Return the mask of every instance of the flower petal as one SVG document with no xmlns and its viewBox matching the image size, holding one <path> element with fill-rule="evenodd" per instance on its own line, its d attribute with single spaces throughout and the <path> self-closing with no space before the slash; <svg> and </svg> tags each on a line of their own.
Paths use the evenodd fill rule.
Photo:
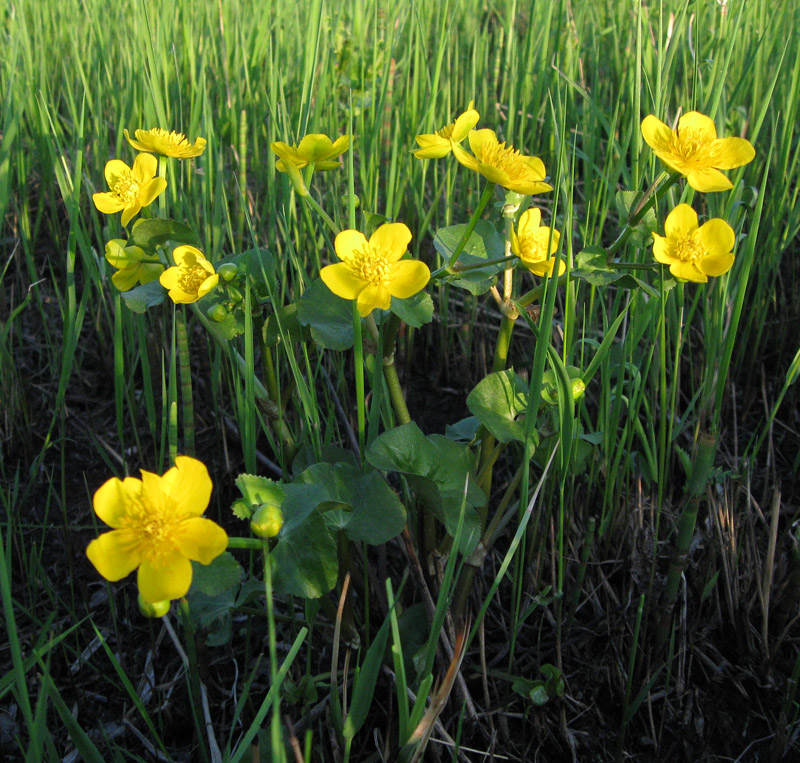
<svg viewBox="0 0 800 763">
<path fill-rule="evenodd" d="M 93 497 L 93 507 L 96 514 L 105 524 L 116 529 L 121 527 L 130 505 L 139 502 L 143 487 L 142 481 L 132 477 L 126 477 L 123 481 L 115 477 L 106 481 L 95 493 Z"/>
<path fill-rule="evenodd" d="M 723 191 L 731 189 L 733 185 L 727 177 L 717 170 L 709 167 L 710 168 L 699 168 L 690 170 L 686 175 L 689 185 L 697 191 L 704 193 Z"/>
<path fill-rule="evenodd" d="M 386 285 L 391 296 L 399 298 L 408 298 L 422 290 L 427 284 L 430 279 L 430 270 L 426 264 L 417 260 L 401 260 L 395 267 L 394 278 Z"/>
<path fill-rule="evenodd" d="M 731 252 L 735 243 L 735 234 L 732 228 L 725 220 L 718 218 L 713 218 L 702 225 L 695 234 L 704 249 L 710 256 L 717 255 L 725 255 Z"/>
<path fill-rule="evenodd" d="M 106 181 L 110 188 L 113 188 L 115 179 L 119 177 L 127 177 L 131 175 L 131 169 L 122 160 L 113 159 L 106 163 L 104 172 Z"/>
<path fill-rule="evenodd" d="M 199 517 L 195 517 L 181 523 L 179 527 L 174 531 L 172 538 L 179 552 L 189 559 L 207 565 L 226 550 L 228 542 L 228 536 L 222 528 L 210 519 Z"/>
<path fill-rule="evenodd" d="M 653 232 L 653 254 L 656 261 L 665 265 L 669 265 L 676 261 L 677 259 L 674 253 L 674 244 L 667 238 Z"/>
<path fill-rule="evenodd" d="M 197 295 L 198 299 L 202 298 L 216 287 L 219 281 L 219 274 L 214 274 L 204 280 L 202 284 L 198 287 L 198 291 Z"/>
<path fill-rule="evenodd" d="M 697 229 L 698 225 L 698 221 L 697 214 L 690 205 L 683 203 L 676 206 L 668 215 L 665 222 L 665 232 L 667 237 L 671 239 L 679 239 L 687 236 Z"/>
<path fill-rule="evenodd" d="M 96 207 L 101 213 L 108 214 L 113 214 L 125 208 L 126 204 L 119 197 L 114 194 L 109 192 L 103 193 L 94 193 L 92 197 Z"/>
<path fill-rule="evenodd" d="M 167 185 L 166 179 L 160 177 L 156 177 L 144 184 L 140 191 L 139 197 L 139 201 L 143 207 L 149 206 L 165 189 Z"/>
<path fill-rule="evenodd" d="M 344 299 L 355 299 L 366 286 L 366 282 L 355 274 L 344 261 L 324 267 L 320 272 L 320 276 L 322 280 L 332 293 Z"/>
<path fill-rule="evenodd" d="M 498 145 L 498 140 L 495 132 L 490 129 L 481 129 L 479 130 L 473 130 L 469 132 L 469 142 L 472 152 L 479 161 L 482 157 L 484 147 L 491 148 Z"/>
<path fill-rule="evenodd" d="M 388 223 L 380 226 L 376 229 L 370 238 L 369 242 L 370 246 L 381 250 L 393 262 L 399 261 L 405 253 L 411 240 L 412 236 L 409 228 L 404 223 Z"/>
<path fill-rule="evenodd" d="M 675 134 L 673 130 L 653 115 L 648 115 L 643 120 L 641 126 L 642 135 L 646 143 L 655 151 L 659 152 L 664 152 L 669 150 L 670 144 Z"/>
<path fill-rule="evenodd" d="M 173 250 L 173 257 L 178 267 L 192 268 L 204 261 L 206 256 L 196 247 L 189 245 L 180 245 Z"/>
<path fill-rule="evenodd" d="M 171 290 L 177 289 L 180 281 L 181 271 L 179 267 L 170 267 L 160 275 L 159 280 L 160 284 L 165 288 Z"/>
<path fill-rule="evenodd" d="M 183 597 L 188 591 L 191 585 L 192 575 L 192 567 L 190 561 L 176 550 L 160 556 L 157 562 L 153 560 L 144 560 L 139 567 L 138 574 L 138 587 L 143 598 L 149 602 L 159 602 L 170 599 L 177 599 Z"/>
<path fill-rule="evenodd" d="M 127 226 L 131 219 L 139 213 L 142 207 L 141 202 L 137 199 L 128 205 L 124 210 L 121 217 L 121 223 L 123 226 Z"/>
<path fill-rule="evenodd" d="M 474 156 L 471 155 L 455 142 L 451 140 L 450 145 L 452 152 L 459 163 L 471 170 L 478 171 L 478 163 Z"/>
<path fill-rule="evenodd" d="M 473 108 L 469 108 L 456 119 L 450 136 L 452 140 L 459 143 L 465 139 L 468 134 L 475 126 L 479 120 L 479 113 Z"/>
<path fill-rule="evenodd" d="M 717 137 L 717 133 L 714 121 L 709 117 L 701 113 L 694 111 L 685 113 L 679 120 L 678 125 L 678 134 L 679 138 L 688 131 L 692 133 L 695 140 L 714 141 Z"/>
<path fill-rule="evenodd" d="M 164 271 L 164 266 L 159 263 L 142 263 L 139 267 L 139 282 L 143 285 L 157 280 Z"/>
<path fill-rule="evenodd" d="M 333 146 L 329 136 L 322 134 L 308 134 L 302 138 L 297 148 L 297 153 L 310 164 L 326 157 L 330 156 Z"/>
<path fill-rule="evenodd" d="M 357 306 L 359 314 L 364 318 L 371 313 L 373 309 L 377 308 L 385 310 L 389 309 L 391 305 L 391 295 L 387 288 L 380 284 L 368 284 L 359 294 L 357 298 Z"/>
<path fill-rule="evenodd" d="M 172 498 L 181 514 L 187 516 L 201 516 L 209 504 L 213 486 L 207 467 L 202 461 L 188 456 L 177 456 L 175 460 L 175 466 L 168 470 L 161 478 L 161 490 L 167 495 Z"/>
<path fill-rule="evenodd" d="M 707 282 L 707 277 L 693 263 L 677 261 L 670 264 L 670 271 L 673 276 L 689 281 L 700 283 Z"/>
<path fill-rule="evenodd" d="M 132 572 L 141 563 L 141 557 L 138 545 L 131 537 L 129 532 L 124 530 L 114 530 L 103 534 L 90 542 L 86 550 L 87 556 L 102 577 L 113 582 L 120 580 Z"/>
<path fill-rule="evenodd" d="M 755 158 L 755 151 L 751 143 L 745 139 L 736 137 L 731 137 L 714 140 L 710 148 L 711 164 L 718 169 L 732 169 L 747 164 Z"/>
<path fill-rule="evenodd" d="M 733 265 L 735 258 L 733 254 L 729 252 L 722 254 L 714 254 L 704 257 L 699 263 L 699 267 L 702 272 L 708 276 L 719 276 L 729 271 Z"/>
<path fill-rule="evenodd" d="M 420 135 L 416 136 L 417 143 L 422 147 L 413 152 L 415 157 L 419 159 L 442 158 L 451 152 L 451 147 L 450 140 L 442 138 L 441 136 L 430 134 L 432 135 Z"/>
<path fill-rule="evenodd" d="M 139 280 L 138 267 L 136 268 L 128 268 L 119 270 L 112 275 L 112 282 L 117 289 L 122 292 L 130 290 L 136 283 Z"/>
<path fill-rule="evenodd" d="M 337 157 L 346 151 L 347 151 L 350 146 L 350 135 L 342 135 L 333 142 L 331 153 L 329 154 L 329 158 Z"/>
<path fill-rule="evenodd" d="M 521 158 L 528 166 L 532 174 L 531 180 L 532 179 L 539 181 L 543 181 L 546 176 L 546 171 L 545 166 L 541 158 L 533 156 L 522 156 Z"/>
<path fill-rule="evenodd" d="M 512 187 L 516 184 L 505 171 L 490 164 L 479 161 L 477 164 L 477 171 L 488 180 L 508 189 L 517 190 Z"/>
<path fill-rule="evenodd" d="M 127 129 L 124 129 L 123 132 L 125 137 L 133 148 L 140 151 L 146 151 L 149 149 L 137 140 L 138 139 L 131 138 Z M 142 131 L 136 130 L 137 133 Z"/>
<path fill-rule="evenodd" d="M 347 261 L 356 251 L 363 251 L 367 248 L 368 244 L 366 237 L 359 231 L 353 229 L 341 231 L 336 237 L 334 243 L 335 250 L 340 260 Z"/>
<path fill-rule="evenodd" d="M 523 235 L 527 233 L 531 233 L 535 231 L 539 228 L 541 221 L 541 210 L 535 207 L 525 210 L 520 216 L 517 228 L 519 235 Z"/>
<path fill-rule="evenodd" d="M 152 154 L 146 153 L 139 153 L 136 157 L 133 164 L 133 176 L 137 183 L 143 185 L 151 180 L 156 176 L 158 168 L 158 160 Z"/>
</svg>

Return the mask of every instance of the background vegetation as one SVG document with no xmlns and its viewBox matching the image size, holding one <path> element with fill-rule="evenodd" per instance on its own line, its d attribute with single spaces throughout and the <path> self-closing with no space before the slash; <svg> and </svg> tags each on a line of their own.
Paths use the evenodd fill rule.
<svg viewBox="0 0 800 763">
<path fill-rule="evenodd" d="M 90 203 L 110 157 L 132 158 L 121 130 L 160 126 L 209 140 L 203 157 L 180 165 L 168 189 L 171 215 L 196 227 L 211 261 L 258 245 L 274 253 L 278 291 L 262 316 L 297 299 L 334 255 L 329 235 L 294 198 L 286 178 L 275 173 L 269 142 L 298 140 L 305 133 L 355 134 L 354 177 L 361 211 L 402 221 L 413 231 L 412 254 L 436 266 L 433 234 L 439 227 L 469 220 L 483 185 L 453 160 L 420 162 L 411 155 L 414 136 L 445 125 L 474 98 L 483 125 L 545 162 L 557 191 L 543 201 L 562 232 L 565 256 L 614 240 L 621 227 L 616 191 L 643 191 L 661 168 L 641 139 L 640 119 L 651 113 L 668 122 L 691 108 L 713 115 L 723 135 L 745 135 L 757 149 L 754 163 L 732 173 L 734 191 L 695 198 L 696 210 L 729 220 L 739 237 L 732 273 L 704 287 L 688 284 L 669 295 L 576 281 L 559 293 L 549 327 L 552 345 L 565 361 L 584 369 L 619 316 L 614 342 L 575 411 L 584 460 L 535 458 L 525 496 L 511 484 L 524 453 L 511 447 L 497 465 L 491 507 L 511 488 L 513 503 L 525 508 L 543 476 L 522 544 L 512 546 L 514 519 L 476 575 L 471 611 L 488 607 L 426 753 L 432 759 L 604 759 L 775 760 L 798 753 L 796 688 L 800 664 L 798 517 L 798 335 L 800 308 L 797 108 L 800 101 L 800 7 L 791 0 L 555 2 L 371 2 L 9 0 L 3 4 L 0 68 L 0 534 L 0 578 L 7 642 L 0 646 L 0 748 L 24 759 L 185 760 L 227 755 L 252 727 L 270 685 L 262 599 L 234 609 L 231 638 L 218 646 L 200 629 L 193 658 L 204 696 L 195 696 L 172 636 L 179 623 L 140 618 L 131 581 L 108 586 L 87 563 L 84 547 L 96 533 L 90 495 L 108 476 L 167 468 L 168 411 L 178 395 L 171 304 L 139 316 L 127 310 L 112 284 L 102 245 L 119 230 Z M 401 335 L 399 362 L 412 416 L 428 435 L 467 417 L 466 395 L 489 371 L 499 317 L 492 301 L 441 285 L 434 290 L 435 323 Z M 239 535 L 231 509 L 234 476 L 245 470 L 272 475 L 290 467 L 264 413 L 245 394 L 246 378 L 199 326 L 189 322 L 199 458 L 207 462 L 216 486 L 209 515 Z M 352 691 L 353 669 L 365 659 L 353 640 L 332 648 L 336 597 L 324 606 L 290 599 L 276 603 L 278 655 L 284 659 L 302 625 L 311 629 L 282 685 L 283 733 L 316 761 L 342 758 L 330 687 Z M 276 373 L 287 393 L 281 415 L 301 445 L 347 446 L 354 405 L 351 356 L 300 341 L 275 347 Z M 662 646 L 656 634 L 665 614 L 660 602 L 700 430 L 718 437 L 713 475 L 705 488 L 675 611 Z M 450 595 L 444 559 L 417 575 L 412 568 L 399 595 L 405 618 L 391 643 L 402 643 L 410 691 L 418 692 L 426 677 L 409 659 L 427 640 L 426 589 L 440 602 Z M 385 615 L 387 577 L 397 593 L 410 562 L 405 545 L 398 540 L 356 556 L 370 596 L 356 605 L 356 630 L 368 645 Z M 392 759 L 401 712 L 395 693 L 397 662 L 387 661 L 350 757 L 359 760 Z M 335 220 L 346 221 L 347 171 L 316 177 L 312 191 Z M 524 375 L 532 365 L 534 334 L 520 324 L 512 348 L 513 366 Z M 242 338 L 237 349 L 260 375 L 265 355 Z M 259 731 L 261 759 L 272 759 L 275 742 Z M 626 258 L 649 262 L 650 250 L 632 243 Z M 449 661 L 441 654 L 427 677 L 443 677 Z"/>
</svg>

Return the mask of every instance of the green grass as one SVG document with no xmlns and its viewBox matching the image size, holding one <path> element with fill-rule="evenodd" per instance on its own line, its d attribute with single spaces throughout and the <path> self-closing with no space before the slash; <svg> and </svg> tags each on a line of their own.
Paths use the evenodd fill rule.
<svg viewBox="0 0 800 763">
<path fill-rule="evenodd" d="M 0 664 L 4 751 L 22 760 L 58 759 L 77 749 L 85 759 L 138 760 L 241 758 L 257 743 L 263 760 L 290 759 L 293 739 L 307 760 L 377 760 L 375 748 L 412 760 L 396 736 L 428 718 L 433 739 L 424 755 L 456 759 L 451 744 L 519 759 L 681 758 L 777 759 L 797 753 L 800 556 L 797 551 L 798 431 L 799 205 L 800 8 L 793 2 L 411 2 L 239 2 L 22 0 L 3 7 L 0 73 L 0 563 L 0 584 L 7 637 Z M 737 235 L 734 269 L 706 285 L 678 284 L 666 292 L 654 273 L 651 292 L 576 280 L 542 289 L 534 320 L 517 319 L 508 360 L 538 402 L 545 372 L 576 366 L 588 380 L 585 396 L 519 416 L 527 441 L 506 446 L 489 472 L 487 555 L 462 557 L 441 522 L 428 521 L 411 482 L 394 475 L 389 483 L 411 511 L 408 535 L 376 547 L 352 541 L 339 550 L 354 578 L 337 616 L 343 581 L 319 601 L 279 595 L 266 618 L 264 583 L 236 603 L 231 641 L 215 647 L 201 628 L 192 638 L 171 613 L 174 644 L 163 623 L 139 616 L 134 582 L 105 583 L 83 552 L 99 530 L 90 497 L 108 477 L 167 469 L 171 453 L 188 451 L 186 392 L 191 388 L 195 454 L 208 464 L 216 488 L 208 514 L 235 536 L 248 533 L 230 511 L 239 472 L 292 475 L 338 448 L 364 451 L 399 421 L 378 359 L 366 324 L 363 355 L 324 349 L 280 320 L 275 345 L 262 342 L 263 321 L 299 299 L 334 256 L 332 233 L 275 169 L 270 144 L 317 132 L 355 137 L 341 170 L 316 174 L 309 188 L 340 229 L 386 218 L 409 225 L 412 256 L 439 268 L 444 262 L 432 243 L 439 228 L 468 222 L 484 191 L 483 179 L 449 159 L 418 161 L 413 137 L 451 122 L 473 99 L 485 126 L 524 152 L 542 157 L 555 191 L 537 199 L 571 267 L 584 247 L 612 245 L 622 227 L 615 194 L 646 189 L 663 168 L 641 138 L 641 119 L 651 113 L 668 123 L 692 108 L 713 116 L 721 135 L 745 135 L 757 149 L 753 163 L 730 172 L 732 192 L 697 195 L 681 180 L 655 204 L 658 225 L 680 201 L 730 222 Z M 227 343 L 214 340 L 200 311 L 187 310 L 187 345 L 169 303 L 138 315 L 128 309 L 112 284 L 103 244 L 123 235 L 118 216 L 101 215 L 91 202 L 109 158 L 134 159 L 122 132 L 156 125 L 209 140 L 201 158 L 170 164 L 165 202 L 170 216 L 195 228 L 211 261 L 254 248 L 269 249 L 274 264 L 266 299 L 249 290 L 246 333 Z M 489 293 L 477 297 L 440 281 L 430 285 L 434 322 L 400 331 L 395 361 L 412 419 L 429 435 L 470 415 L 466 395 L 490 372 L 502 316 Z M 425 703 L 457 658 L 460 605 L 470 614 L 460 671 L 435 726 Z M 536 706 L 529 694 L 549 663 L 565 677 L 565 693 Z M 649 264 L 653 251 L 633 239 L 617 254 L 625 263 Z M 264 572 L 260 556 L 238 548 L 233 554 L 257 583 Z M 496 191 L 482 216 L 503 233 L 502 196 Z M 699 444 L 711 435 L 716 450 L 706 471 Z M 197 646 L 188 671 L 175 647 Z M 535 284 L 518 269 L 519 295 Z M 663 595 L 678 585 L 674 614 Z M 389 644 L 381 662 L 374 638 Z"/>
</svg>

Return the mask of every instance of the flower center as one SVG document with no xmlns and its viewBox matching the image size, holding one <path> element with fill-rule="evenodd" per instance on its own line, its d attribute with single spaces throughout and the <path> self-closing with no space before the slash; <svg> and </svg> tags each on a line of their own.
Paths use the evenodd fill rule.
<svg viewBox="0 0 800 763">
<path fill-rule="evenodd" d="M 136 543 L 140 549 L 149 559 L 154 560 L 173 549 L 173 535 L 182 519 L 176 512 L 174 504 L 170 501 L 160 506 L 151 504 L 145 495 L 127 506 L 125 529 L 136 539 Z"/>
<path fill-rule="evenodd" d="M 178 281 L 180 289 L 188 294 L 194 294 L 198 292 L 199 288 L 208 277 L 208 274 L 201 266 L 197 265 L 189 268 L 182 268 Z"/>
<path fill-rule="evenodd" d="M 512 179 L 524 179 L 528 174 L 528 165 L 521 158 L 520 151 L 506 146 L 505 142 L 492 143 L 486 140 L 481 146 L 479 161 L 494 167 L 504 172 Z"/>
<path fill-rule="evenodd" d="M 436 132 L 437 135 L 445 139 L 449 139 L 453 132 L 455 126 L 455 122 L 452 122 Z"/>
<path fill-rule="evenodd" d="M 519 238 L 520 258 L 526 261 L 533 262 L 543 261 L 548 259 L 543 242 L 536 237 L 534 233 L 529 232 L 517 237 Z"/>
<path fill-rule="evenodd" d="M 701 245 L 691 236 L 686 236 L 678 241 L 676 247 L 676 256 L 682 261 L 692 263 L 703 258 L 704 251 Z"/>
<path fill-rule="evenodd" d="M 684 129 L 678 134 L 677 138 L 674 142 L 673 149 L 674 153 L 687 161 L 695 159 L 708 148 L 709 142 L 705 136 L 700 131 L 689 129 Z"/>
<path fill-rule="evenodd" d="M 112 192 L 124 202 L 128 203 L 135 201 L 138 197 L 140 188 L 138 183 L 134 179 L 132 174 L 114 176 L 110 185 Z"/>
<path fill-rule="evenodd" d="M 373 246 L 368 245 L 365 249 L 354 251 L 348 262 L 350 269 L 362 280 L 374 285 L 379 284 L 389 279 L 393 264 L 390 258 L 381 250 Z"/>
</svg>

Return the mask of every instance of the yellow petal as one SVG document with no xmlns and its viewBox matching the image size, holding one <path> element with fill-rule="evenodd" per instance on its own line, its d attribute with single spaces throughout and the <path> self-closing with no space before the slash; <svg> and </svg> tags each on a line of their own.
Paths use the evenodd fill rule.
<svg viewBox="0 0 800 763">
<path fill-rule="evenodd" d="M 708 254 L 713 256 L 726 255 L 731 252 L 735 243 L 735 234 L 732 228 L 726 221 L 719 218 L 713 218 L 705 223 L 700 227 L 695 235 L 700 242 L 703 248 Z"/>
<path fill-rule="evenodd" d="M 700 271 L 694 264 L 688 262 L 678 261 L 670 264 L 670 271 L 674 277 L 698 283 L 707 282 L 707 278 L 705 274 Z"/>
<path fill-rule="evenodd" d="M 203 297 L 207 294 L 211 292 L 217 285 L 219 280 L 219 274 L 215 274 L 204 280 L 198 289 L 198 299 Z"/>
<path fill-rule="evenodd" d="M 131 138 L 127 129 L 124 129 L 123 132 L 125 137 L 128 141 L 131 146 L 137 150 L 142 151 L 148 151 L 147 147 L 142 144 L 138 140 Z M 135 131 L 138 133 L 139 131 Z"/>
<path fill-rule="evenodd" d="M 477 171 L 488 180 L 511 190 L 517 190 L 514 183 L 506 172 L 492 165 L 478 161 Z M 525 191 L 519 191 L 521 194 Z"/>
<path fill-rule="evenodd" d="M 755 158 L 755 151 L 751 143 L 745 139 L 736 137 L 716 139 L 712 144 L 710 150 L 711 162 L 714 167 L 721 169 L 732 169 L 747 164 Z"/>
<path fill-rule="evenodd" d="M 93 497 L 93 507 L 96 514 L 105 524 L 116 529 L 121 527 L 130 504 L 137 503 L 142 493 L 143 483 L 139 480 L 128 476 L 122 481 L 115 477 L 105 482 L 95 493 Z"/>
<path fill-rule="evenodd" d="M 123 162 L 121 160 L 113 159 L 106 163 L 104 172 L 106 181 L 109 187 L 113 187 L 115 178 L 122 177 L 127 177 L 131 175 L 131 169 Z"/>
<path fill-rule="evenodd" d="M 474 108 L 470 108 L 460 115 L 456 120 L 450 137 L 454 141 L 460 143 L 476 125 L 479 120 L 479 114 Z"/>
<path fill-rule="evenodd" d="M 133 164 L 133 174 L 134 178 L 138 184 L 143 185 L 147 183 L 155 177 L 158 167 L 158 160 L 152 154 L 144 153 L 139 153 L 136 157 Z"/>
<path fill-rule="evenodd" d="M 128 268 L 119 270 L 112 275 L 112 282 L 117 289 L 122 292 L 130 290 L 136 283 L 138 279 L 138 268 Z"/>
<path fill-rule="evenodd" d="M 531 233 L 535 231 L 539 228 L 541 220 L 541 210 L 538 208 L 531 208 L 524 211 L 519 218 L 518 227 L 519 236 L 521 236 L 527 233 Z"/>
<path fill-rule="evenodd" d="M 188 456 L 176 456 L 175 465 L 161 477 L 161 489 L 174 500 L 182 515 L 198 517 L 203 514 L 209 503 L 213 487 L 207 468 L 203 462 Z"/>
<path fill-rule="evenodd" d="M 370 246 L 378 249 L 388 256 L 389 260 L 394 262 L 400 260 L 405 253 L 413 235 L 404 223 L 388 223 L 378 227 L 372 235 L 369 242 Z"/>
<path fill-rule="evenodd" d="M 348 260 L 355 251 L 364 251 L 368 245 L 366 237 L 360 231 L 352 230 L 341 231 L 336 237 L 334 242 L 334 246 L 337 256 L 344 261 Z"/>
<path fill-rule="evenodd" d="M 717 138 L 717 133 L 714 121 L 709 117 L 700 113 L 695 111 L 685 113 L 679 120 L 678 125 L 678 137 L 687 131 L 691 131 L 695 140 L 699 138 L 703 140 L 712 141 Z"/>
<path fill-rule="evenodd" d="M 731 189 L 733 185 L 727 177 L 717 170 L 709 167 L 710 168 L 692 169 L 686 175 L 689 185 L 697 191 L 704 193 L 723 191 Z"/>
<path fill-rule="evenodd" d="M 673 239 L 679 239 L 687 236 L 697 229 L 698 223 L 697 214 L 690 205 L 683 203 L 675 207 L 668 215 L 665 222 L 665 232 L 668 238 Z"/>
<path fill-rule="evenodd" d="M 668 239 L 657 234 L 653 233 L 654 242 L 653 247 L 653 255 L 657 262 L 668 265 L 676 261 L 674 253 L 674 246 Z"/>
<path fill-rule="evenodd" d="M 388 284 L 388 290 L 391 296 L 399 298 L 408 298 L 422 290 L 427 284 L 430 278 L 430 271 L 427 265 L 417 260 L 403 260 L 397 264 L 394 273 L 394 277 Z"/>
<path fill-rule="evenodd" d="M 340 161 L 336 160 L 322 160 L 316 162 L 314 166 L 314 171 L 327 171 L 340 168 L 342 165 Z"/>
<path fill-rule="evenodd" d="M 699 269 L 705 274 L 709 276 L 719 276 L 729 271 L 733 265 L 735 259 L 733 254 L 729 252 L 724 254 L 716 254 L 705 257 L 698 263 Z"/>
<path fill-rule="evenodd" d="M 309 134 L 302 138 L 297 148 L 297 153 L 308 163 L 313 163 L 321 159 L 330 155 L 333 146 L 329 137 L 323 134 Z"/>
<path fill-rule="evenodd" d="M 339 156 L 346 151 L 347 151 L 350 146 L 350 135 L 342 135 L 333 142 L 331 154 L 328 156 L 334 157 Z"/>
<path fill-rule="evenodd" d="M 159 280 L 160 284 L 165 288 L 171 290 L 177 289 L 180 281 L 181 271 L 179 267 L 170 267 L 160 275 Z"/>
<path fill-rule="evenodd" d="M 551 238 L 551 228 L 544 226 L 546 227 L 540 227 L 536 234 L 537 239 L 540 243 L 543 251 L 547 251 L 548 241 L 550 244 L 549 255 L 554 254 L 558 249 L 560 241 L 560 231 L 553 229 Z"/>
<path fill-rule="evenodd" d="M 121 201 L 114 193 L 104 192 L 106 193 L 94 193 L 92 197 L 95 205 L 98 210 L 105 214 L 113 214 L 125 208 L 125 202 Z"/>
<path fill-rule="evenodd" d="M 391 295 L 387 288 L 379 284 L 369 284 L 360 292 L 357 298 L 357 307 L 359 314 L 363 317 L 369 315 L 375 308 L 387 310 L 391 307 Z"/>
<path fill-rule="evenodd" d="M 451 140 L 450 145 L 452 151 L 458 162 L 469 169 L 479 172 L 478 163 L 474 156 L 471 155 L 455 142 Z M 473 135 L 472 131 L 469 135 Z"/>
<path fill-rule="evenodd" d="M 480 160 L 482 157 L 484 146 L 490 148 L 498 145 L 496 133 L 490 129 L 471 130 L 468 135 L 470 147 L 474 155 Z"/>
<path fill-rule="evenodd" d="M 543 181 L 546 176 L 546 171 L 544 163 L 539 157 L 531 156 L 523 156 L 522 159 L 528 166 L 532 173 L 532 179 L 539 181 Z"/>
<path fill-rule="evenodd" d="M 190 561 L 175 550 L 174 552 L 160 556 L 157 563 L 152 560 L 144 560 L 141 564 L 138 571 L 138 587 L 143 598 L 149 602 L 158 602 L 170 599 L 177 599 L 183 597 L 189 590 L 192 578 L 192 569 Z"/>
<path fill-rule="evenodd" d="M 141 209 L 142 205 L 140 201 L 136 200 L 124 209 L 121 218 L 121 223 L 123 226 L 127 226 L 131 219 L 137 215 Z"/>
<path fill-rule="evenodd" d="M 161 177 L 156 177 L 145 183 L 140 191 L 139 200 L 143 207 L 149 206 L 165 189 L 167 185 L 167 183 L 165 179 Z"/>
<path fill-rule="evenodd" d="M 90 542 L 86 550 L 87 556 L 102 577 L 110 581 L 115 582 L 122 579 L 139 566 L 141 559 L 138 546 L 131 538 L 128 532 L 123 530 L 114 530 L 103 534 Z"/>
<path fill-rule="evenodd" d="M 451 144 L 449 140 L 437 135 L 417 135 L 416 139 L 421 148 L 414 151 L 415 157 L 419 159 L 442 158 L 451 152 Z"/>
<path fill-rule="evenodd" d="M 645 141 L 650 147 L 656 151 L 667 151 L 674 136 L 674 131 L 653 115 L 648 115 L 642 122 L 641 127 L 642 135 Z"/>
<path fill-rule="evenodd" d="M 366 286 L 366 282 L 360 278 L 350 270 L 346 263 L 342 262 L 324 267 L 320 272 L 320 277 L 327 287 L 336 295 L 344 299 L 355 299 Z"/>
<path fill-rule="evenodd" d="M 182 523 L 173 533 L 172 538 L 179 552 L 189 559 L 207 565 L 226 550 L 228 542 L 228 537 L 225 531 L 214 522 L 205 518 L 195 517 Z"/>
<path fill-rule="evenodd" d="M 201 263 L 205 260 L 205 256 L 200 250 L 193 246 L 189 245 L 182 245 L 175 248 L 173 252 L 173 257 L 178 267 L 192 268 Z"/>
</svg>

